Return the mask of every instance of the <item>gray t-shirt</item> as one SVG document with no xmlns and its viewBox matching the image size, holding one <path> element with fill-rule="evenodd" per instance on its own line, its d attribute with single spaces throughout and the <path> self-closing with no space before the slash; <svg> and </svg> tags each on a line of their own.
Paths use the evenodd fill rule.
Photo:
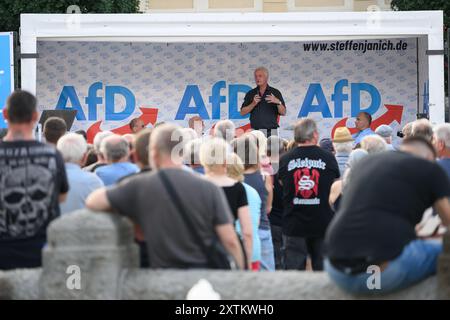
<svg viewBox="0 0 450 320">
<path fill-rule="evenodd" d="M 125 180 L 115 187 L 108 189 L 107 196 L 113 208 L 123 215 L 128 217 L 142 227 L 146 240 L 151 268 L 185 268 L 205 266 L 208 261 L 201 247 L 181 216 L 165 188 L 157 172 L 150 172 Z M 211 245 L 215 232 L 215 226 L 232 223 L 231 212 L 223 191 L 218 187 L 206 180 L 182 169 L 164 169 L 169 179 L 179 196 L 183 207 L 187 208 L 191 215 L 190 217 L 196 227 L 196 231 L 200 234 L 207 246 Z"/>
</svg>

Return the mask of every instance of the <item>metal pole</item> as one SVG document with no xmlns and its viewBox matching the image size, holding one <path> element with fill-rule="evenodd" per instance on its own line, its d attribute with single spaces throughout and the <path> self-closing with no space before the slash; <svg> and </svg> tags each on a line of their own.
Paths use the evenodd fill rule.
<svg viewBox="0 0 450 320">
<path fill-rule="evenodd" d="M 450 76 L 450 27 L 447 27 L 447 44 L 446 48 L 447 58 L 447 79 L 448 83 L 447 84 L 448 88 L 447 95 L 447 107 L 446 122 L 450 122 Z"/>
</svg>

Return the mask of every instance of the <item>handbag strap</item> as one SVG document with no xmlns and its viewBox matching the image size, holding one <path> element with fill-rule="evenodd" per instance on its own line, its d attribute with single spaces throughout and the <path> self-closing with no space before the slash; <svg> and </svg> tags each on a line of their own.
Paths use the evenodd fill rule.
<svg viewBox="0 0 450 320">
<path fill-rule="evenodd" d="M 163 184 L 165 188 L 172 200 L 177 210 L 187 226 L 190 230 L 192 235 L 196 238 L 196 240 L 201 247 L 207 258 L 208 256 L 208 250 L 203 240 L 194 225 L 192 221 L 189 217 L 189 213 L 186 207 L 182 205 L 182 203 L 178 195 L 168 177 L 166 173 L 162 170 L 160 170 L 159 175 Z"/>
</svg>

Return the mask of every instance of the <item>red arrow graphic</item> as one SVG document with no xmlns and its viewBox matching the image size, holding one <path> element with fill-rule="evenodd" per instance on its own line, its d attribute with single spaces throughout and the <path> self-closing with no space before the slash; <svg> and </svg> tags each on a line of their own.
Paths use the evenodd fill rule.
<svg viewBox="0 0 450 320">
<path fill-rule="evenodd" d="M 156 123 L 158 115 L 158 108 L 139 108 L 143 114 L 139 117 L 143 122 L 146 127 L 150 123 L 154 125 Z M 102 131 L 101 128 L 102 121 L 98 121 L 91 126 L 87 131 L 87 137 L 88 143 L 93 143 L 94 138 L 96 134 Z M 131 129 L 128 124 L 112 130 L 110 130 L 114 133 L 121 135 L 127 134 L 128 133 L 132 133 Z"/>
<path fill-rule="evenodd" d="M 371 126 L 372 130 L 375 130 L 379 126 L 383 124 L 390 124 L 394 121 L 397 121 L 397 123 L 401 124 L 401 122 L 403 111 L 403 106 L 399 105 L 385 105 L 387 111 L 382 115 L 378 118 L 372 122 Z"/>
<path fill-rule="evenodd" d="M 378 118 L 372 121 L 371 128 L 374 132 L 378 126 L 384 124 L 390 125 L 393 121 L 397 121 L 401 125 L 401 121 L 404 107 L 401 105 L 390 105 L 386 104 L 385 106 L 387 110 L 385 113 Z M 346 125 L 348 118 L 343 118 L 335 124 L 333 128 L 331 133 L 331 137 L 334 137 L 334 133 L 337 128 L 342 127 L 346 127 Z M 348 128 L 351 134 L 357 133 L 358 131 L 356 127 Z"/>
</svg>

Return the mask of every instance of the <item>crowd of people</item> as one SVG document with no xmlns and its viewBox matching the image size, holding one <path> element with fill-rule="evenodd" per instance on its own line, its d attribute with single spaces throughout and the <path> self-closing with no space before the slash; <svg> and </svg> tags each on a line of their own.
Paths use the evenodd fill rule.
<svg viewBox="0 0 450 320">
<path fill-rule="evenodd" d="M 388 292 L 407 287 L 435 273 L 437 259 L 443 248 L 439 236 L 450 221 L 450 184 L 450 124 L 441 124 L 434 127 L 424 118 L 408 124 L 402 129 L 403 141 L 397 146 L 393 146 L 393 129 L 386 124 L 371 130 L 371 115 L 363 112 L 357 116 L 356 125 L 358 132 L 353 135 L 347 127 L 338 128 L 331 139 L 320 139 L 316 121 L 307 118 L 299 120 L 294 126 L 293 139 L 289 141 L 257 130 L 238 132 L 233 122 L 224 119 L 207 132 L 201 118 L 192 118 L 187 129 L 167 122 L 148 129 L 138 118 L 130 122 L 131 134 L 120 136 L 108 131 L 97 133 L 92 145 L 87 144 L 85 132 L 68 132 L 63 119 L 49 118 L 44 126 L 45 143 L 36 141 L 34 130 L 38 118 L 36 97 L 24 91 L 16 91 L 8 99 L 4 114 L 9 129 L 0 144 L 0 269 L 31 268 L 41 266 L 41 250 L 46 244 L 46 229 L 50 222 L 60 216 L 85 208 L 98 212 L 106 212 L 127 216 L 135 224 L 135 238 L 141 252 L 141 266 L 148 268 L 237 268 L 255 271 L 294 270 L 326 270 L 333 281 L 344 290 L 354 293 L 368 293 L 366 268 L 376 264 L 381 270 L 381 292 Z M 440 217 L 440 223 L 425 237 L 417 235 L 428 224 L 422 217 L 429 207 L 434 207 L 432 215 Z M 220 252 L 230 263 L 220 264 L 216 258 Z"/>
</svg>

